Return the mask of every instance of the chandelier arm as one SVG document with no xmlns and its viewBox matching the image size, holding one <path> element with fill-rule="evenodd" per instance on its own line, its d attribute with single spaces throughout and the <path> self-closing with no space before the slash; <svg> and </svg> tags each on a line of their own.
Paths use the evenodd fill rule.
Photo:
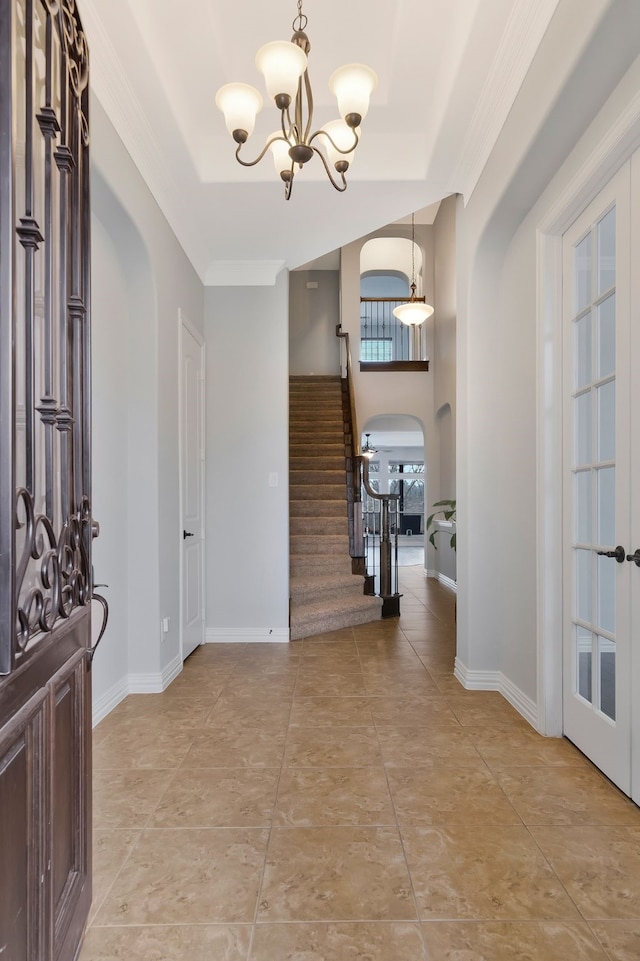
<svg viewBox="0 0 640 961">
<path fill-rule="evenodd" d="M 357 147 L 359 143 L 359 137 L 356 130 L 353 130 L 355 141 L 353 145 L 345 149 L 340 148 L 335 142 L 329 133 L 323 129 L 319 129 L 312 134 L 308 142 L 310 146 L 313 140 L 317 137 L 322 135 L 328 139 L 335 150 L 340 154 L 347 155 L 354 151 Z M 318 150 L 314 146 L 313 150 Z"/>
<path fill-rule="evenodd" d="M 314 105 L 311 85 L 307 69 L 304 73 L 304 80 L 308 109 L 308 116 L 304 134 L 304 143 L 310 143 L 309 136 L 312 124 Z"/>
<path fill-rule="evenodd" d="M 346 178 L 342 172 L 340 174 L 342 186 L 337 183 L 332 174 L 331 170 L 327 161 L 320 149 L 314 146 L 312 149 L 320 158 L 322 162 L 328 177 L 334 188 L 340 192 L 344 192 L 347 188 Z"/>
<path fill-rule="evenodd" d="M 282 140 L 287 143 L 289 142 L 285 136 L 276 136 L 278 137 L 273 137 L 268 141 L 263 149 L 256 159 L 252 161 L 245 161 L 239 156 L 242 144 L 238 145 L 235 155 L 237 161 L 242 165 L 246 167 L 254 166 L 260 162 L 263 159 L 272 143 L 278 140 Z"/>
</svg>

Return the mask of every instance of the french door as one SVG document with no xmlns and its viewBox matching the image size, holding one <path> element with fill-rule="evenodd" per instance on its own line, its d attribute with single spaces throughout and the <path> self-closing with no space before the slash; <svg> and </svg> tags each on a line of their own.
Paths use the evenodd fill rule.
<svg viewBox="0 0 640 961">
<path fill-rule="evenodd" d="M 640 227 L 637 210 L 640 199 L 640 158 L 636 155 L 627 162 L 563 236 L 564 397 L 564 526 L 563 709 L 565 734 L 624 792 L 640 801 L 640 723 L 636 705 L 640 667 L 640 553 L 640 442 L 637 413 L 640 396 L 636 383 L 640 361 L 638 269 L 632 266 L 640 262 Z"/>
</svg>

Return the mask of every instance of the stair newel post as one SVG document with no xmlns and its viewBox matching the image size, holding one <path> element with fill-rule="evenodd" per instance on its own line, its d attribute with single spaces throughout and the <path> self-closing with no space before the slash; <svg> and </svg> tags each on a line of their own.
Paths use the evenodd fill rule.
<svg viewBox="0 0 640 961">
<path fill-rule="evenodd" d="M 383 598 L 387 597 L 392 594 L 391 573 L 391 549 L 389 515 L 389 502 L 388 497 L 383 495 L 381 509 L 380 561 L 380 593 Z"/>
</svg>

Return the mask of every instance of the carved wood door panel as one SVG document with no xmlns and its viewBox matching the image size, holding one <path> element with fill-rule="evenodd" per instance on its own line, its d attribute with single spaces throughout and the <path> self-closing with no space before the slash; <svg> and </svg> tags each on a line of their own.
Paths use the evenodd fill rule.
<svg viewBox="0 0 640 961">
<path fill-rule="evenodd" d="M 91 685 L 91 541 L 97 530 L 91 513 L 90 432 L 90 289 L 88 52 L 75 0 L 0 0 L 0 865 L 0 956 L 16 961 L 68 961 L 77 955 L 91 901 Z"/>
</svg>

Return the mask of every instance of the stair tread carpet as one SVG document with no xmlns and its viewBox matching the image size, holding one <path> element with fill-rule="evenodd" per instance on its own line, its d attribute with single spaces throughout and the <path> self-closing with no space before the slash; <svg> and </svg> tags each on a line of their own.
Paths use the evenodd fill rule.
<svg viewBox="0 0 640 961">
<path fill-rule="evenodd" d="M 296 639 L 380 619 L 382 599 L 363 594 L 364 578 L 353 574 L 349 547 L 347 501 L 346 446 L 349 442 L 348 427 L 344 420 L 342 383 L 339 376 L 313 377 L 290 377 L 289 475 L 290 515 L 290 551 L 291 639 Z"/>
</svg>

